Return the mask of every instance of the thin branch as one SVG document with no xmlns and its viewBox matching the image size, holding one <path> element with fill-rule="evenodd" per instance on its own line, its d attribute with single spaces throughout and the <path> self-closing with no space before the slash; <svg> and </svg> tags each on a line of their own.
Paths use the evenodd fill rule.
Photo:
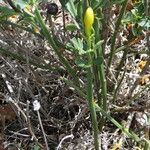
<svg viewBox="0 0 150 150">
<path fill-rule="evenodd" d="M 110 56 L 107 68 L 106 72 L 106 76 L 107 75 L 112 62 L 112 59 L 114 54 L 115 48 L 115 44 L 117 36 L 121 22 L 123 16 L 126 9 L 126 8 L 128 1 L 129 0 L 125 0 L 122 5 L 122 7 L 117 21 L 116 24 L 114 31 L 114 33 L 112 37 L 111 45 Z"/>
</svg>

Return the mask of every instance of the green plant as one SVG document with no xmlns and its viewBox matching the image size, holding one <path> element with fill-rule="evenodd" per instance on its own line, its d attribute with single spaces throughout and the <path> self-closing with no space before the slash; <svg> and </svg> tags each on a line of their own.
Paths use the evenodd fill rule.
<svg viewBox="0 0 150 150">
<path fill-rule="evenodd" d="M 122 74 L 121 70 L 126 66 L 124 64 L 127 58 L 128 52 L 132 53 L 130 46 L 132 45 L 130 41 L 125 45 L 118 46 L 116 43 L 121 27 L 126 26 L 129 24 L 133 24 L 132 29 L 133 38 L 139 36 L 142 32 L 147 30 L 150 26 L 149 16 L 144 16 L 145 12 L 143 11 L 144 5 L 142 1 L 136 4 L 132 10 L 126 12 L 126 8 L 128 4 L 128 0 L 103 1 L 101 0 L 61 0 L 60 2 L 64 10 L 65 10 L 70 14 L 73 19 L 73 21 L 65 26 L 65 32 L 74 32 L 79 31 L 79 35 L 74 36 L 64 44 L 59 41 L 51 30 L 47 27 L 38 7 L 40 1 L 33 0 L 27 1 L 21 0 L 14 3 L 9 0 L 8 3 L 12 8 L 0 6 L 0 25 L 3 27 L 11 26 L 25 31 L 45 39 L 61 63 L 64 68 L 55 68 L 42 63 L 39 63 L 34 60 L 29 60 L 30 64 L 41 68 L 55 71 L 60 70 L 66 70 L 70 76 L 72 80 L 70 81 L 63 77 L 60 78 L 70 86 L 74 88 L 80 97 L 84 98 L 88 104 L 91 116 L 91 122 L 94 133 L 94 145 L 96 150 L 100 150 L 102 146 L 100 142 L 99 135 L 105 125 L 107 120 L 111 121 L 123 133 L 136 142 L 139 143 L 144 141 L 146 146 L 149 147 L 149 140 L 141 140 L 138 136 L 123 125 L 115 120 L 110 114 L 110 106 L 113 107 L 126 74 L 127 70 L 125 68 Z M 116 7 L 121 4 L 119 15 L 116 18 L 115 26 L 110 35 L 110 51 L 106 57 L 105 52 L 108 37 L 104 38 L 102 34 L 104 30 L 105 20 L 108 17 L 105 13 L 106 8 Z M 113 79 L 110 76 L 114 56 L 121 51 L 123 54 L 114 72 L 114 77 L 117 85 L 113 84 L 111 92 L 108 91 L 109 77 L 111 81 Z M 0 47 L 0 53 L 21 61 L 26 62 L 25 57 Z M 69 51 L 74 57 L 74 67 L 60 50 L 63 46 L 64 51 Z M 14 15 L 18 15 L 18 20 L 13 24 L 8 18 Z M 77 74 L 81 71 L 84 75 L 84 81 L 81 82 L 81 77 Z M 132 96 L 127 105 L 135 98 Z M 58 10 L 52 12 L 52 14 L 56 14 Z M 35 145 L 35 149 L 39 149 Z"/>
</svg>

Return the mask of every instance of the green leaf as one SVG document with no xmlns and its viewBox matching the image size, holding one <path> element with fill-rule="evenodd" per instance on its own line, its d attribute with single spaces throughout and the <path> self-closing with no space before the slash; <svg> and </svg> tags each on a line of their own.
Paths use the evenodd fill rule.
<svg viewBox="0 0 150 150">
<path fill-rule="evenodd" d="M 35 4 L 37 0 L 30 0 L 29 4 L 30 3 L 32 5 L 34 5 Z"/>
<path fill-rule="evenodd" d="M 77 38 L 74 38 L 69 41 L 72 43 L 73 47 L 79 51 L 83 51 L 83 41 L 82 43 L 81 39 Z"/>
<path fill-rule="evenodd" d="M 34 146 L 33 150 L 40 150 L 40 147 L 38 145 L 34 145 Z"/>
<path fill-rule="evenodd" d="M 90 50 L 81 50 L 79 51 L 79 55 L 85 55 L 90 53 L 94 53 L 93 49 L 88 49 Z"/>
<path fill-rule="evenodd" d="M 102 40 L 98 41 L 95 45 L 95 49 L 97 49 L 101 46 L 104 41 L 105 40 Z"/>
<path fill-rule="evenodd" d="M 94 10 L 100 7 L 100 6 L 102 6 L 102 2 L 104 2 L 104 1 L 101 0 L 94 0 L 94 1 L 92 1 L 91 6 Z M 107 2 L 105 1 L 105 2 Z"/>
<path fill-rule="evenodd" d="M 23 9 L 28 5 L 27 1 L 21 0 L 16 0 L 15 3 L 15 5 L 21 9 Z"/>
<path fill-rule="evenodd" d="M 69 0 L 59 0 L 61 4 L 63 7 L 67 4 Z"/>
<path fill-rule="evenodd" d="M 77 9 L 77 3 L 75 6 L 75 0 L 66 0 L 64 1 L 60 0 L 60 2 L 64 8 L 65 9 L 67 10 L 74 19 L 73 21 L 77 27 L 78 29 L 79 27 L 80 29 L 79 24 L 76 20 L 77 16 L 78 16 Z"/>
<path fill-rule="evenodd" d="M 77 38 L 75 38 L 71 39 L 70 43 L 71 41 L 73 48 L 74 46 L 73 50 L 77 50 L 75 52 L 79 54 L 77 55 L 85 55 L 89 53 L 93 53 L 95 51 L 93 49 L 85 50 L 84 51 L 83 45 L 83 41 L 79 38 L 75 39 Z"/>
<path fill-rule="evenodd" d="M 150 28 L 150 20 L 146 19 L 148 20 L 144 19 L 142 19 L 141 22 L 138 23 L 138 25 L 144 28 Z"/>
<path fill-rule="evenodd" d="M 91 64 L 90 64 L 86 61 L 79 58 L 78 57 L 75 61 L 76 65 L 79 67 L 83 68 L 87 68 L 91 67 Z"/>
<path fill-rule="evenodd" d="M 83 12 L 82 1 L 79 1 L 77 5 L 77 14 L 78 14 L 76 18 L 77 18 L 78 21 L 82 21 L 83 19 Z"/>
<path fill-rule="evenodd" d="M 67 24 L 65 28 L 67 30 L 72 32 L 78 29 L 76 25 L 72 23 L 68 24 Z"/>
<path fill-rule="evenodd" d="M 77 14 L 77 10 L 74 4 L 73 0 L 69 0 L 69 1 L 66 5 L 66 7 L 69 12 L 73 18 L 76 18 Z"/>
<path fill-rule="evenodd" d="M 93 63 L 98 66 L 102 64 L 104 60 L 103 61 L 103 57 L 100 57 L 95 59 L 94 58 Z"/>
</svg>

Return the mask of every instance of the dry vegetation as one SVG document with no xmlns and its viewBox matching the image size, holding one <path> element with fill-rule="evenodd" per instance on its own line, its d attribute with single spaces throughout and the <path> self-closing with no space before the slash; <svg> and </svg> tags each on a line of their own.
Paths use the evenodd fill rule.
<svg viewBox="0 0 150 150">
<path fill-rule="evenodd" d="M 90 119 L 90 115 L 86 100 L 77 93 L 75 89 L 62 80 L 63 76 L 69 81 L 72 79 L 61 63 L 51 47 L 37 29 L 36 35 L 11 25 L 4 24 L 0 22 L 0 108 L 0 150 L 9 149 L 9 150 L 22 149 L 26 150 L 31 148 L 32 150 L 45 149 L 47 143 L 50 149 L 82 150 L 86 150 L 94 149 L 91 124 Z M 129 25 L 125 25 L 120 28 L 116 41 L 116 53 L 113 58 L 111 67 L 107 75 L 108 103 L 108 113 L 129 131 L 132 131 L 138 135 L 140 139 L 140 144 L 129 137 L 108 119 L 105 124 L 99 136 L 101 140 L 102 149 L 107 150 L 111 149 L 114 150 L 120 149 L 125 150 L 143 150 L 146 144 L 142 141 L 146 139 L 149 143 L 150 133 L 149 129 L 150 101 L 150 50 L 148 40 L 150 32 L 142 29 L 139 35 L 134 36 Z M 63 15 L 60 3 L 57 2 L 59 9 L 58 14 L 52 18 L 54 35 L 60 42 L 67 43 L 71 37 L 80 37 L 80 31 L 73 32 L 67 31 L 63 32 L 63 16 L 66 24 L 72 22 L 73 20 L 67 11 Z M 104 56 L 105 60 L 105 64 L 107 64 L 110 52 L 111 34 L 113 33 L 116 19 L 119 9 L 117 4 L 110 8 L 106 8 L 104 12 L 108 11 L 108 21 L 104 23 L 108 25 L 108 31 L 103 34 L 106 43 Z M 71 51 L 67 51 L 63 48 L 59 50 L 68 60 L 75 69 L 74 56 Z M 84 86 L 86 82 L 85 73 L 81 68 L 77 73 Z M 46 19 L 45 3 L 39 5 L 43 18 Z M 40 109 L 35 110 L 34 102 L 40 103 Z M 11 16 L 9 21 L 16 22 L 16 16 Z M 130 9 L 128 3 L 127 12 L 133 10 L 134 4 Z M 9 6 L 5 3 L 0 3 L 1 6 Z"/>
</svg>

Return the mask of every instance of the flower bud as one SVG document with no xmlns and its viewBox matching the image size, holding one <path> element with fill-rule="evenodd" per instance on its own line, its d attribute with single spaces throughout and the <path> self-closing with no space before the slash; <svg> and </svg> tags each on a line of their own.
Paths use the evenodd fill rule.
<svg viewBox="0 0 150 150">
<path fill-rule="evenodd" d="M 90 7 L 88 7 L 85 12 L 84 17 L 84 22 L 85 32 L 87 36 L 90 36 L 91 34 L 91 29 L 94 22 L 94 13 L 92 8 Z"/>
</svg>

